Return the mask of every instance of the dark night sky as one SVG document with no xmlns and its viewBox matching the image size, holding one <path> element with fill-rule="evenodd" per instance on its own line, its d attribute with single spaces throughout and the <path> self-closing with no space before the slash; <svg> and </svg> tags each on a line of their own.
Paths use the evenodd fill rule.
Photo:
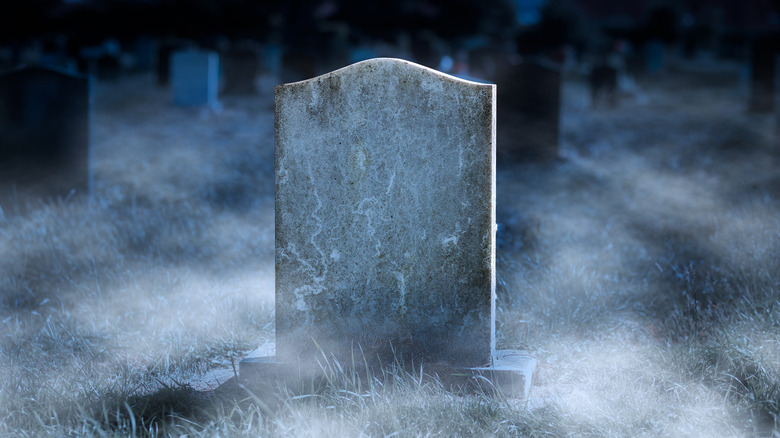
<svg viewBox="0 0 780 438">
<path fill-rule="evenodd" d="M 361 0 L 299 0 L 277 1 L 215 0 L 26 0 L 3 3 L 0 15 L 0 39 L 16 39 L 55 32 L 97 37 L 110 36 L 123 37 L 141 33 L 162 34 L 171 33 L 188 36 L 215 34 L 266 38 L 275 26 L 282 26 L 289 32 L 306 33 L 324 20 L 345 22 L 369 36 L 382 37 L 398 29 L 416 30 L 431 29 L 444 37 L 480 34 L 500 33 L 515 24 L 515 4 L 529 4 L 528 0 L 403 0 L 391 2 L 377 2 Z M 670 3 L 681 13 L 704 20 L 719 16 L 724 26 L 755 32 L 777 28 L 780 0 L 688 0 L 672 2 L 657 0 L 618 1 L 614 0 L 553 0 L 587 18 L 604 21 L 613 18 L 631 19 L 635 25 L 641 25 L 650 19 L 653 7 Z"/>
</svg>

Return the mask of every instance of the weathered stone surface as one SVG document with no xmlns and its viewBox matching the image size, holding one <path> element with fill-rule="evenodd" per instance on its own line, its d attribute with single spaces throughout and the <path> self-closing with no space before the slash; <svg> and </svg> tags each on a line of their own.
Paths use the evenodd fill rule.
<svg viewBox="0 0 780 438">
<path fill-rule="evenodd" d="M 284 360 L 311 358 L 324 352 L 349 361 L 351 351 L 359 345 L 368 360 L 398 357 L 433 362 L 444 361 L 465 366 L 479 366 L 489 363 L 494 349 L 495 85 L 467 82 L 406 61 L 382 58 L 365 61 L 310 80 L 278 86 L 275 93 L 276 201 L 276 345 L 278 357 Z"/>
</svg>

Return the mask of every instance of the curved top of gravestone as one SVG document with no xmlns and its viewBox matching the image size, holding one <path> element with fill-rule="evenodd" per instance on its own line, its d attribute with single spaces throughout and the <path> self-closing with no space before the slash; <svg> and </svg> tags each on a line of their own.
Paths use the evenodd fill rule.
<svg viewBox="0 0 780 438">
<path fill-rule="evenodd" d="M 479 86 L 492 85 L 481 82 L 468 80 L 447 74 L 431 68 L 405 60 L 396 58 L 374 58 L 355 63 L 334 71 L 312 78 L 300 81 L 279 85 L 282 86 L 300 86 L 311 82 L 348 74 L 367 74 L 372 73 L 378 75 L 389 73 L 394 73 L 401 69 L 405 69 L 410 72 L 416 70 L 425 74 L 429 74 L 433 77 L 437 77 L 442 80 Z"/>
</svg>

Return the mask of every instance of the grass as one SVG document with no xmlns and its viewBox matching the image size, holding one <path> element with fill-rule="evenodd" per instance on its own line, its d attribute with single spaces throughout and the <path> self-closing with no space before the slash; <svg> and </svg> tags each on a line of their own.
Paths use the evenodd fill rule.
<svg viewBox="0 0 780 438">
<path fill-rule="evenodd" d="M 280 387 L 278 397 L 231 385 L 209 391 L 200 390 L 213 369 L 231 369 L 240 357 L 273 337 L 273 119 L 270 97 L 226 99 L 220 115 L 172 107 L 143 75 L 97 86 L 95 120 L 96 195 L 91 203 L 77 197 L 59 202 L 36 203 L 23 215 L 6 210 L 0 224 L 0 436 L 590 436 L 780 436 L 780 244 L 778 156 L 768 117 L 746 114 L 737 88 L 661 79 L 644 84 L 645 98 L 625 101 L 619 111 L 589 111 L 584 85 L 570 80 L 565 88 L 563 163 L 503 165 L 499 172 L 498 325 L 498 347 L 529 349 L 541 363 L 528 407 L 499 395 L 479 394 L 464 397 L 445 391 L 441 383 L 391 365 L 367 379 L 339 367 L 327 368 L 328 379 L 317 390 L 303 393 Z"/>
</svg>

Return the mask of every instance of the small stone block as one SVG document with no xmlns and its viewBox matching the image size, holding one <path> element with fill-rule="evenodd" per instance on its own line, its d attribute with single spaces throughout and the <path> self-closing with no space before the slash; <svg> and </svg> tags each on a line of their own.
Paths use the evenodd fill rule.
<svg viewBox="0 0 780 438">
<path fill-rule="evenodd" d="M 239 382 L 253 390 L 261 389 L 274 391 L 280 386 L 299 386 L 303 381 L 303 377 L 300 372 L 299 364 L 287 361 L 283 361 L 275 355 L 275 346 L 271 343 L 266 343 L 242 359 L 239 364 Z"/>
<path fill-rule="evenodd" d="M 537 360 L 526 352 L 517 350 L 496 350 L 493 365 L 489 367 L 483 367 L 471 368 L 472 371 L 488 380 L 483 388 L 487 390 L 492 389 L 497 390 L 508 397 L 528 400 L 535 370 L 537 364 Z"/>
<path fill-rule="evenodd" d="M 497 350 L 492 365 L 483 367 L 455 367 L 444 364 L 431 364 L 423 367 L 423 374 L 428 377 L 436 376 L 446 388 L 461 393 L 467 393 L 478 391 L 488 393 L 499 393 L 509 398 L 528 401 L 537 364 L 537 360 L 525 351 L 517 350 Z M 273 391 L 282 386 L 294 390 L 301 390 L 307 385 L 316 384 L 325 374 L 321 367 L 305 369 L 300 362 L 283 361 L 278 356 L 267 356 L 269 350 L 261 347 L 241 361 L 239 367 L 239 382 L 255 391 Z M 409 369 L 413 374 L 418 369 Z"/>
</svg>

